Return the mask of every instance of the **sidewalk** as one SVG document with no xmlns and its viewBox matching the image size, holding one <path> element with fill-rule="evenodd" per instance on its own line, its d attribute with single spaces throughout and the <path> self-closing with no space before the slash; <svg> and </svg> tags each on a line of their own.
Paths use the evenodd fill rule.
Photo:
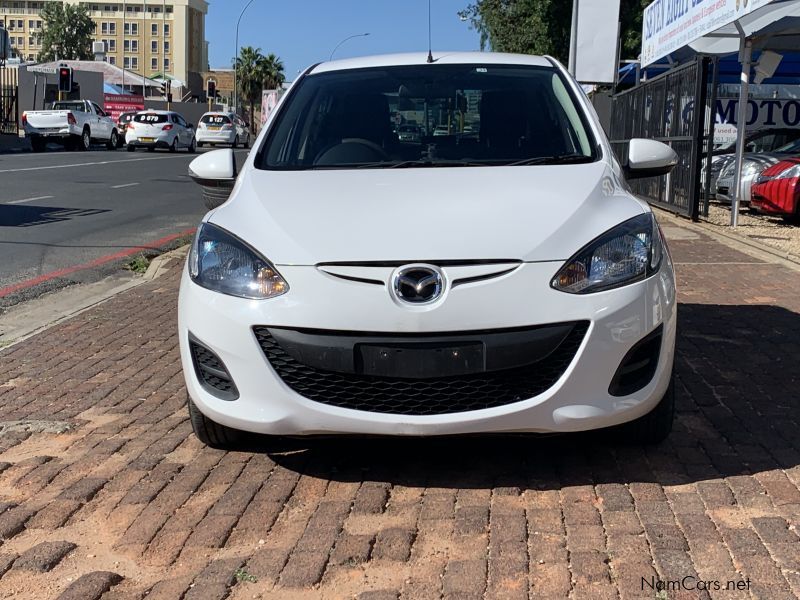
<svg viewBox="0 0 800 600">
<path fill-rule="evenodd" d="M 800 597 L 800 272 L 723 245 L 687 223 L 662 220 L 678 273 L 681 303 L 677 363 L 678 414 L 675 431 L 664 445 L 646 449 L 617 445 L 590 435 L 545 438 L 293 442 L 258 453 L 227 453 L 205 448 L 190 433 L 175 334 L 178 269 L 0 352 L 0 597 L 23 599 L 137 600 L 291 598 L 431 599 L 508 598 L 760 598 L 776 600 Z M 684 582 L 672 584 L 665 594 L 657 590 L 658 582 Z"/>
<path fill-rule="evenodd" d="M 11 134 L 0 134 L 0 154 L 27 152 L 31 151 L 30 143 L 26 138 Z"/>
</svg>

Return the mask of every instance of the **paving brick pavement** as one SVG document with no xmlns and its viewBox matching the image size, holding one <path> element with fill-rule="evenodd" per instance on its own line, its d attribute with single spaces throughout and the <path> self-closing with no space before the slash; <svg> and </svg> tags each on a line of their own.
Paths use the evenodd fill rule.
<svg viewBox="0 0 800 600">
<path fill-rule="evenodd" d="M 692 230 L 673 226 L 666 227 L 678 273 L 681 305 L 677 359 L 677 421 L 674 433 L 662 445 L 641 449 L 593 434 L 552 438 L 480 438 L 433 440 L 336 440 L 276 443 L 250 452 L 223 452 L 206 448 L 190 433 L 175 333 L 178 271 L 118 296 L 47 331 L 0 352 L 0 422 L 35 420 L 70 422 L 66 433 L 38 433 L 14 428 L 0 435 L 0 598 L 108 600 L 298 598 L 422 599 L 519 598 L 795 598 L 800 596 L 800 387 L 800 278 L 798 272 L 750 257 Z M 672 590 L 661 594 L 647 586 L 676 579 L 695 587 L 697 581 L 733 582 L 735 590 Z"/>
</svg>

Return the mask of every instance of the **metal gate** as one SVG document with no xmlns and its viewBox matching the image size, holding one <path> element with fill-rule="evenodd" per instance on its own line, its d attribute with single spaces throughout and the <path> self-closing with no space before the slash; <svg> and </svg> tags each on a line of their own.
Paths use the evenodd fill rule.
<svg viewBox="0 0 800 600">
<path fill-rule="evenodd" d="M 647 138 L 661 141 L 672 147 L 679 156 L 679 163 L 668 176 L 633 180 L 629 182 L 635 193 L 652 204 L 697 220 L 700 210 L 701 158 L 710 137 L 706 135 L 708 129 L 707 116 L 713 112 L 706 110 L 708 84 L 709 58 L 701 57 L 696 62 L 677 68 L 612 97 L 611 143 L 619 161 L 626 165 L 629 141 L 634 138 Z"/>
<path fill-rule="evenodd" d="M 0 64 L 0 134 L 10 134 L 17 135 L 19 127 L 18 120 L 18 70 L 15 68 L 10 68 Z"/>
</svg>

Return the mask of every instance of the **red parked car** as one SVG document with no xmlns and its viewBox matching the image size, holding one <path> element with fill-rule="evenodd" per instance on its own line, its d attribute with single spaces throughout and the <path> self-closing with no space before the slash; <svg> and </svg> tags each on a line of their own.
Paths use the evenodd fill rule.
<svg viewBox="0 0 800 600">
<path fill-rule="evenodd" d="M 761 213 L 779 216 L 790 222 L 800 222 L 800 157 L 786 159 L 768 168 L 758 177 L 752 188 L 751 209 Z"/>
</svg>

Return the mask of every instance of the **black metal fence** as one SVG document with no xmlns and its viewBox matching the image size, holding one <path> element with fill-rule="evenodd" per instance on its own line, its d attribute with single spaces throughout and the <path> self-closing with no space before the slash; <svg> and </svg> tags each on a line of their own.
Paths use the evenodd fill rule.
<svg viewBox="0 0 800 600">
<path fill-rule="evenodd" d="M 11 68 L 6 66 L 0 65 L 0 134 L 18 134 L 19 124 L 18 93 L 18 72 L 16 68 Z"/>
<path fill-rule="evenodd" d="M 617 157 L 622 164 L 626 164 L 629 141 L 634 138 L 646 138 L 661 141 L 672 147 L 679 156 L 679 164 L 668 176 L 630 181 L 633 191 L 654 205 L 697 219 L 700 212 L 701 157 L 709 138 L 706 134 L 708 126 L 706 106 L 707 102 L 709 58 L 699 58 L 696 62 L 677 68 L 613 97 L 610 138 Z"/>
</svg>

